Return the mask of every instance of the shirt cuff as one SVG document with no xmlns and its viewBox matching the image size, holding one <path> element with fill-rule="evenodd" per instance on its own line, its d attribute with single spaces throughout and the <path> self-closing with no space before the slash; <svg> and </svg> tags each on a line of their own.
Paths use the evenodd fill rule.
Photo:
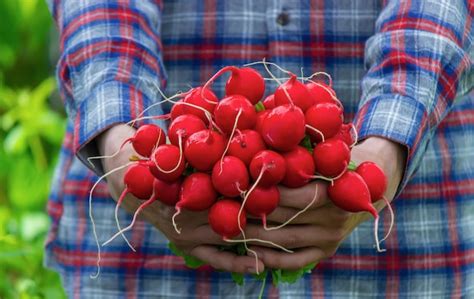
<svg viewBox="0 0 474 299">
<path fill-rule="evenodd" d="M 398 94 L 388 94 L 384 95 L 380 95 L 369 100 L 360 108 L 355 117 L 354 122 L 358 131 L 359 140 L 374 136 L 382 137 L 405 146 L 407 149 L 407 157 L 404 174 L 402 180 L 399 185 L 396 195 L 398 195 L 403 189 L 416 170 L 429 138 L 430 132 L 426 109 L 422 103 L 410 97 Z"/>
<path fill-rule="evenodd" d="M 79 159 L 88 167 L 98 175 L 103 174 L 102 164 L 97 160 L 88 161 L 87 157 L 98 156 L 99 154 L 95 138 L 110 127 L 120 123 L 127 123 L 131 121 L 141 114 L 145 108 L 153 104 L 153 101 L 144 93 L 131 84 L 117 81 L 111 81 L 103 83 L 96 87 L 78 109 L 74 122 L 74 151 Z M 146 111 L 143 116 L 158 115 L 163 115 L 162 107 L 158 106 Z M 163 127 L 164 121 L 143 120 L 135 123 L 136 127 L 146 123 L 154 123 Z"/>
</svg>

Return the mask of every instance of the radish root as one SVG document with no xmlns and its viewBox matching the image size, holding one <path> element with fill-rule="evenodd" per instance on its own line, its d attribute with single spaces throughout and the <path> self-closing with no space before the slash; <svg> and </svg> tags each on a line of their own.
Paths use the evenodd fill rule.
<svg viewBox="0 0 474 299">
<path fill-rule="evenodd" d="M 323 143 L 325 140 L 324 134 L 319 130 L 307 124 L 306 123 L 305 127 L 308 128 L 313 131 L 320 135 L 320 136 L 322 140 Z"/>
<path fill-rule="evenodd" d="M 236 117 L 231 134 L 228 141 L 225 149 L 220 159 L 220 170 L 219 175 L 222 174 L 223 168 L 223 160 L 230 146 L 233 136 L 237 129 L 238 121 L 243 111 L 243 109 L 239 109 L 239 111 Z"/>
<path fill-rule="evenodd" d="M 315 185 L 315 193 L 312 200 L 311 201 L 306 207 L 298 212 L 289 219 L 282 224 L 280 225 L 268 228 L 265 224 L 264 227 L 264 229 L 268 231 L 276 230 L 282 228 L 287 225 L 292 221 L 305 212 L 315 203 L 318 197 L 319 191 L 318 185 L 316 183 Z"/>
<path fill-rule="evenodd" d="M 91 189 L 89 193 L 89 217 L 91 221 L 93 234 L 95 243 L 96 243 L 97 249 L 97 259 L 96 263 L 97 267 L 97 271 L 95 274 L 91 274 L 89 278 L 95 279 L 100 275 L 100 271 L 101 251 L 101 247 L 99 242 L 92 210 L 92 196 L 95 189 L 102 179 L 115 172 L 123 169 L 137 162 L 128 162 L 127 164 L 123 165 L 112 170 L 106 173 L 100 177 L 99 178 L 94 184 Z"/>
<path fill-rule="evenodd" d="M 102 244 L 102 246 L 105 246 L 111 242 L 117 237 L 120 235 L 123 235 L 123 233 L 131 229 L 135 223 L 138 216 L 141 211 L 145 208 L 151 204 L 156 200 L 154 192 L 153 193 L 150 198 L 138 207 L 134 214 L 132 222 L 126 227 L 119 231 L 115 234 L 109 239 Z"/>
<path fill-rule="evenodd" d="M 118 231 L 121 231 L 121 228 L 120 223 L 118 218 L 118 214 L 119 208 L 125 197 L 128 192 L 127 188 L 125 188 L 118 200 L 116 205 L 114 214 L 117 227 Z M 124 234 L 121 234 L 122 237 L 125 241 L 129 247 L 133 252 L 136 252 L 135 248 L 132 246 L 127 238 Z"/>
<path fill-rule="evenodd" d="M 389 201 L 388 200 L 385 196 L 383 196 L 383 200 L 384 200 L 389 211 L 391 219 L 390 217 L 390 224 L 389 229 L 386 235 L 379 241 L 381 242 L 385 241 L 387 239 L 391 232 L 393 228 L 394 224 L 394 212 Z"/>
</svg>

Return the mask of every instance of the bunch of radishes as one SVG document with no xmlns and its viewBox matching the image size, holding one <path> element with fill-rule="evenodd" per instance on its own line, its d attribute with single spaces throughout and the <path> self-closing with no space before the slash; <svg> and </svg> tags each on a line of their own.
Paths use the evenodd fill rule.
<svg viewBox="0 0 474 299">
<path fill-rule="evenodd" d="M 331 86 L 331 80 L 327 83 L 313 80 L 314 75 L 307 78 L 300 78 L 289 72 L 287 80 L 283 83 L 269 72 L 268 62 L 263 61 L 265 68 L 279 84 L 274 92 L 261 101 L 265 91 L 265 79 L 254 69 L 248 66 L 240 68 L 232 66 L 223 68 L 204 85 L 175 96 L 182 98 L 173 104 L 170 114 L 156 117 L 170 120 L 167 135 L 159 126 L 148 124 L 139 127 L 134 136 L 123 143 L 130 142 L 139 156 L 133 158 L 125 174 L 124 181 L 126 187 L 117 204 L 117 210 L 127 192 L 145 201 L 135 214 L 134 219 L 128 227 L 121 229 L 117 219 L 118 233 L 105 244 L 132 227 L 138 213 L 156 199 L 177 209 L 173 219 L 176 231 L 180 232 L 176 217 L 182 209 L 193 211 L 208 211 L 209 223 L 213 230 L 228 242 L 264 242 L 290 252 L 277 244 L 262 240 L 245 239 L 245 228 L 248 214 L 261 218 L 265 230 L 277 229 L 289 223 L 303 211 L 295 215 L 285 223 L 276 227 L 267 227 L 266 218 L 278 205 L 280 198 L 278 184 L 291 188 L 299 188 L 314 180 L 320 179 L 328 181 L 328 195 L 335 205 L 349 212 L 369 211 L 378 221 L 378 214 L 372 203 L 382 198 L 387 186 L 387 181 L 383 172 L 375 163 L 365 162 L 356 167 L 351 161 L 351 148 L 357 141 L 356 132 L 352 124 L 343 124 L 343 107 Z M 225 98 L 219 99 L 209 87 L 217 77 L 229 71 L 230 76 L 225 86 Z M 375 228 L 377 249 L 381 251 Z M 233 240 L 241 234 L 243 239 Z"/>
</svg>

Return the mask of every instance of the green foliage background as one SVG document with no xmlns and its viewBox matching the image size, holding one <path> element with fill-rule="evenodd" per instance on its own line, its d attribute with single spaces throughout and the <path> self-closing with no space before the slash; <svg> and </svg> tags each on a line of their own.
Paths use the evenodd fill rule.
<svg viewBox="0 0 474 299">
<path fill-rule="evenodd" d="M 0 0 L 0 298 L 61 298 L 65 297 L 57 274 L 43 268 L 43 245 L 50 222 L 45 211 L 52 173 L 56 162 L 65 128 L 65 117 L 63 112 L 51 109 L 51 100 L 56 90 L 56 84 L 53 76 L 54 68 L 51 62 L 50 51 L 58 47 L 50 40 L 55 30 L 52 23 L 52 19 L 44 0 Z"/>
</svg>

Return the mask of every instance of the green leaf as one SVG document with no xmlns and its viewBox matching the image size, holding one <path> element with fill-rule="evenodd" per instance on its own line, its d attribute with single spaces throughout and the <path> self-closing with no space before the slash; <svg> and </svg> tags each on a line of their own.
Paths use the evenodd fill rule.
<svg viewBox="0 0 474 299">
<path fill-rule="evenodd" d="M 272 273 L 272 282 L 274 286 L 278 286 L 281 281 L 281 269 L 273 269 L 271 275 Z"/>
<path fill-rule="evenodd" d="M 300 143 L 301 147 L 302 146 L 312 153 L 313 152 L 313 148 L 310 137 L 307 135 L 306 134 L 304 138 Z"/>
<path fill-rule="evenodd" d="M 244 274 L 240 273 L 238 273 L 232 272 L 231 275 L 233 281 L 237 284 L 241 286 L 244 284 Z"/>
<path fill-rule="evenodd" d="M 303 268 L 296 270 L 281 270 L 280 282 L 286 283 L 290 283 L 290 284 L 294 283 L 300 279 L 307 273 L 311 273 L 311 271 L 316 265 L 316 263 L 311 263 Z"/>
<path fill-rule="evenodd" d="M 259 112 L 266 110 L 265 107 L 262 102 L 261 103 L 260 101 L 256 103 L 255 105 L 255 109 L 258 113 Z"/>
<path fill-rule="evenodd" d="M 168 243 L 168 247 L 172 252 L 172 253 L 183 258 L 185 263 L 187 267 L 194 269 L 198 268 L 204 265 L 205 265 L 205 263 L 197 258 L 194 257 L 186 254 L 185 252 L 177 248 L 175 244 L 171 242 Z"/>
<path fill-rule="evenodd" d="M 24 129 L 24 127 L 17 125 L 8 133 L 5 139 L 4 144 L 5 151 L 10 154 L 17 154 L 25 152 L 27 148 L 27 137 L 28 137 Z"/>
</svg>

